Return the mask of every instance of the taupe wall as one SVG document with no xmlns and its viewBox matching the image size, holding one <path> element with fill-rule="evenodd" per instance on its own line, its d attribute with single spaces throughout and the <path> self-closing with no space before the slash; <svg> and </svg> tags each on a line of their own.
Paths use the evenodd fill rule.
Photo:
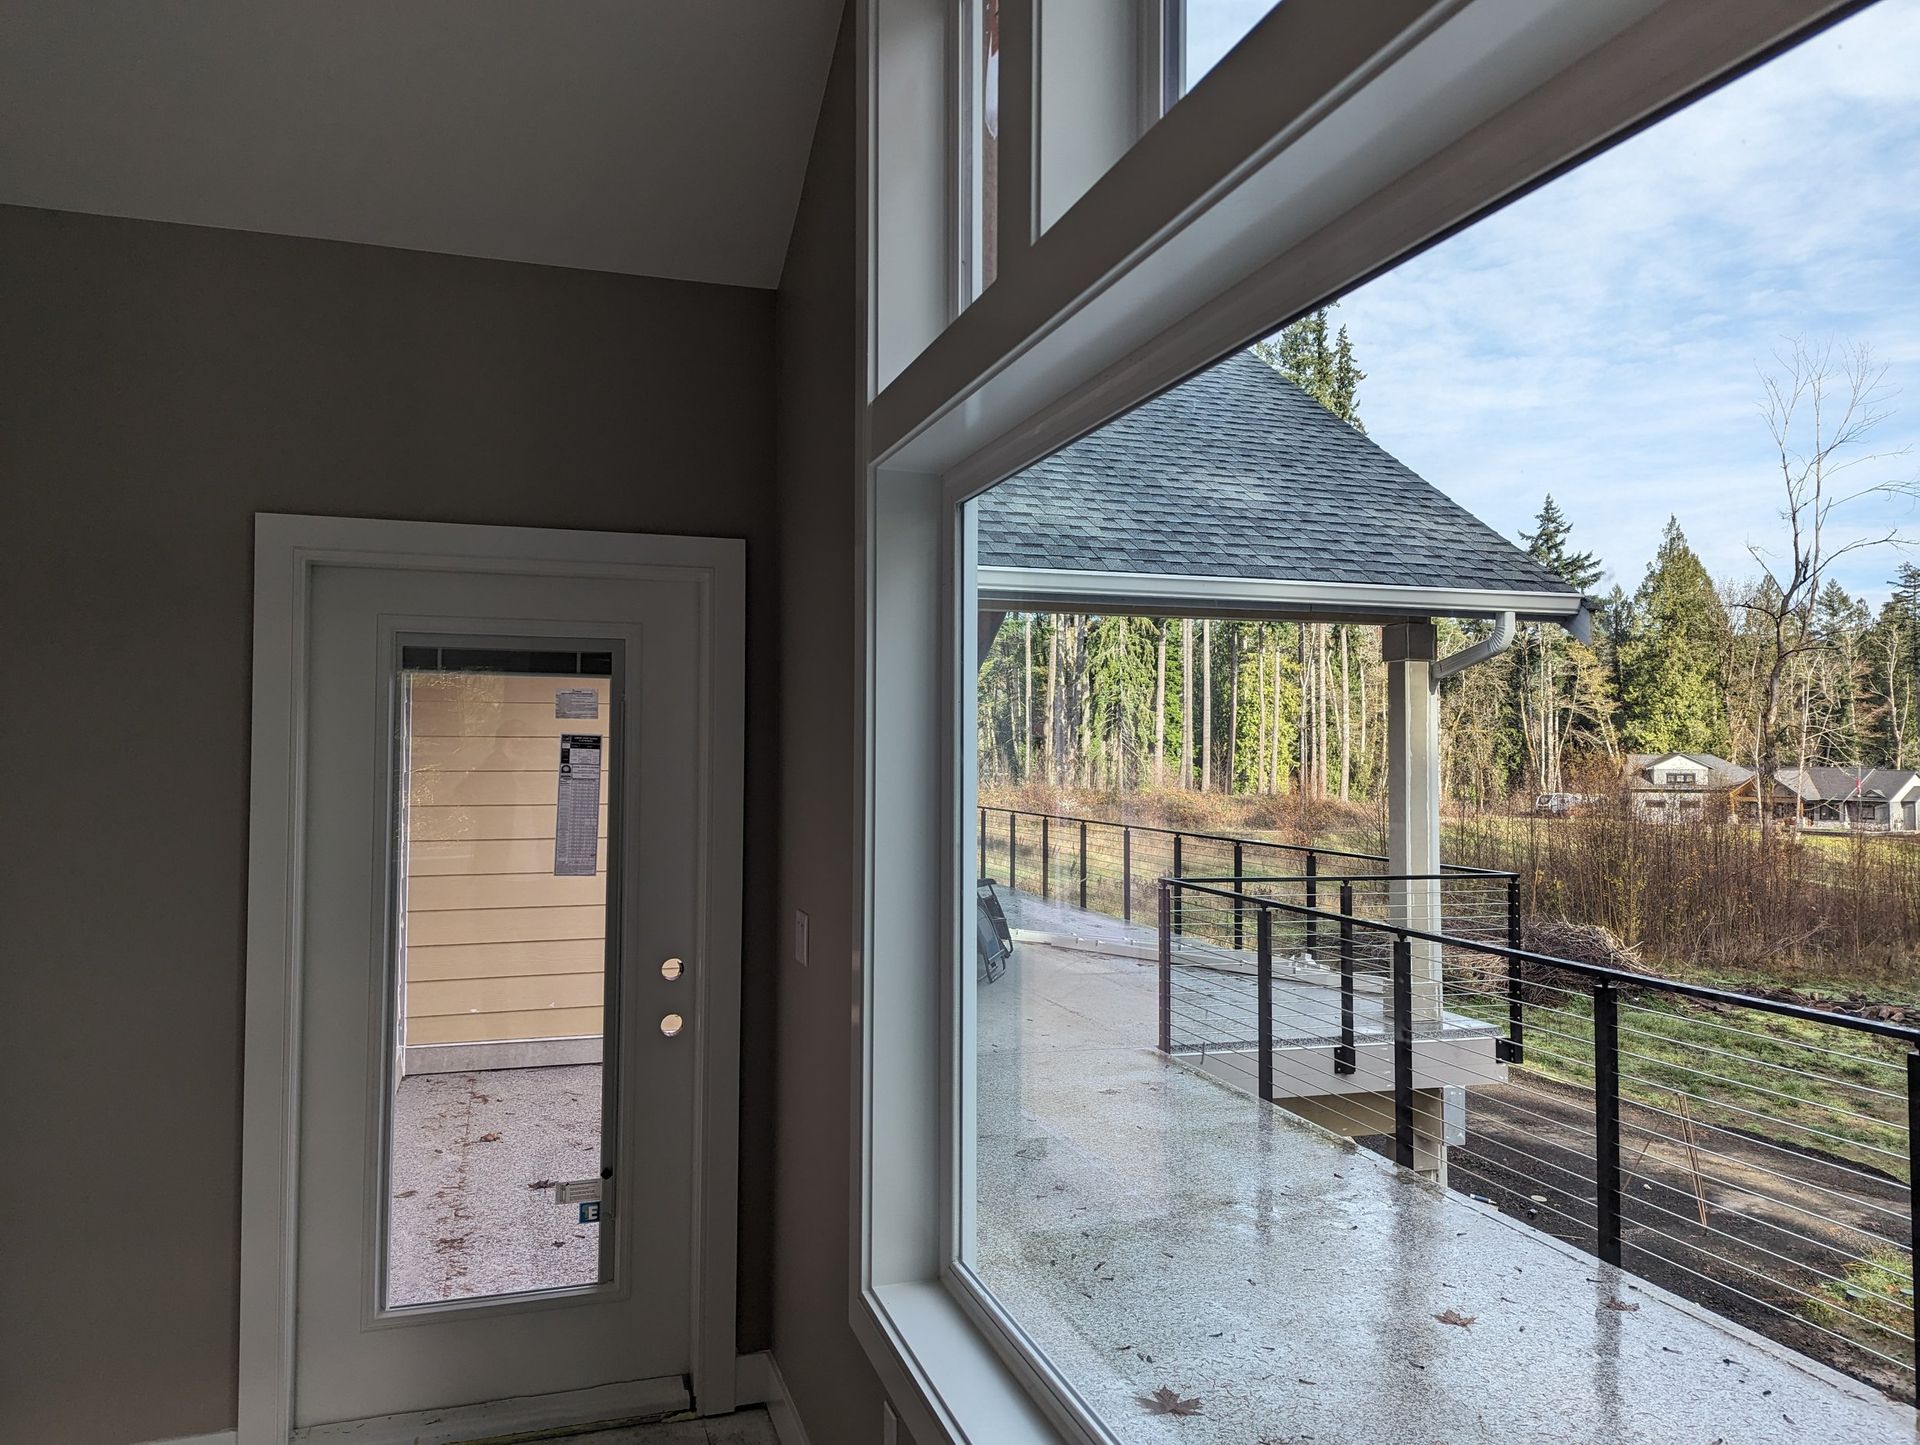
<svg viewBox="0 0 1920 1445">
<path fill-rule="evenodd" d="M 796 907 L 810 913 L 810 967 L 783 964 L 779 1015 L 774 1350 L 813 1441 L 861 1445 L 881 1439 L 881 1388 L 848 1324 L 853 987 L 854 860 L 863 784 L 855 765 L 853 732 L 860 687 L 855 651 L 856 303 L 855 120 L 851 28 L 843 26 L 814 142 L 801 207 L 779 293 L 776 330 L 781 551 L 781 924 L 790 932 Z"/>
<path fill-rule="evenodd" d="M 749 539 L 750 601 L 746 1060 L 765 1060 L 773 1047 L 774 535 L 772 294 L 73 215 L 0 208 L 0 677 L 0 791 L 6 826 L 0 884 L 0 1440 L 111 1445 L 229 1428 L 233 1424 L 252 514 L 262 510 L 731 535 Z M 767 1344 L 772 1071 L 748 1068 L 744 1105 L 742 1346 Z M 847 1103 L 835 1096 L 812 1122 L 843 1158 Z M 843 500 L 813 530 L 843 559 L 848 516 Z M 844 1063 L 845 997 L 819 1039 L 830 1065 Z M 822 1222 L 801 1255 L 845 1236 L 841 1224 Z M 805 1172 L 845 1185 L 818 1159 Z"/>
</svg>

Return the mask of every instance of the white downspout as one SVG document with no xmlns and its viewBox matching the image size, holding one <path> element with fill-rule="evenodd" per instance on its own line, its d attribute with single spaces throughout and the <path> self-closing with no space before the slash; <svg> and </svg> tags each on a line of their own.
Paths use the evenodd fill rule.
<svg viewBox="0 0 1920 1445">
<path fill-rule="evenodd" d="M 1493 631 L 1489 636 L 1453 654 L 1435 661 L 1430 668 L 1430 686 L 1437 690 L 1442 681 L 1507 650 L 1512 644 L 1516 631 L 1516 617 L 1513 611 L 1504 611 L 1496 618 Z"/>
</svg>

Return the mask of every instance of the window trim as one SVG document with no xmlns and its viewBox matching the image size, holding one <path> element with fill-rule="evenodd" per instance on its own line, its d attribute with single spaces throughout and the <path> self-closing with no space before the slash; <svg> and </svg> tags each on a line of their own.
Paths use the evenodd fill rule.
<svg viewBox="0 0 1920 1445">
<path fill-rule="evenodd" d="M 1112 1439 L 959 1259 L 966 1136 L 953 1102 L 963 1091 L 961 876 L 972 856 L 964 702 L 975 631 L 958 600 L 971 558 L 956 508 L 989 486 L 1279 323 L 1361 282 L 1864 4 L 1864 0 L 1558 0 L 1411 0 L 1397 10 L 1393 56 L 1463 64 L 1461 96 L 1487 95 L 1488 114 L 1454 114 L 1450 140 L 1305 233 L 1283 231 L 1255 266 L 1222 264 L 1224 232 L 1252 215 L 1273 219 L 1287 187 L 1260 184 L 1368 109 L 1383 106 L 1393 60 L 1369 52 L 1355 73 L 1317 75 L 1323 104 L 1298 120 L 1281 115 L 1267 63 L 1355 14 L 1339 0 L 1287 0 L 1030 250 L 1001 254 L 996 283 L 878 395 L 863 365 L 859 436 L 856 642 L 862 665 L 856 758 L 865 791 L 854 900 L 857 917 L 850 1321 L 915 1440 L 1015 1444 Z M 880 49 L 874 15 L 895 0 L 860 0 L 862 204 L 870 246 L 878 187 L 869 107 Z M 1182 314 L 1144 338 L 1112 322 L 1167 275 L 1183 276 Z M 1119 263 L 1090 274 L 1071 251 L 1092 215 L 1137 237 Z M 1182 145 L 1208 167 L 1243 140 L 1248 151 L 1197 191 L 1174 184 Z M 865 264 L 857 287 L 868 348 L 885 298 Z M 1493 57 L 1462 43 L 1504 23 L 1518 27 L 1514 47 Z M 1283 127 L 1263 140 L 1249 135 L 1249 113 Z M 1006 0 L 1002 21 L 1028 13 L 1031 0 Z M 1321 146 L 1320 164 L 1338 165 L 1346 153 Z"/>
</svg>

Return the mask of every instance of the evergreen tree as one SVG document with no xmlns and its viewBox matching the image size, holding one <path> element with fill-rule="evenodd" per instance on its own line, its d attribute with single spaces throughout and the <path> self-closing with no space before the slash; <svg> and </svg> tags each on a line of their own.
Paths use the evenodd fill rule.
<svg viewBox="0 0 1920 1445">
<path fill-rule="evenodd" d="M 1343 326 L 1331 334 L 1327 314 L 1331 307 L 1323 307 L 1288 325 L 1272 340 L 1256 343 L 1253 353 L 1319 402 L 1329 412 L 1364 434 L 1365 428 L 1358 416 L 1357 391 L 1366 374 L 1358 368 L 1347 329 Z"/>
<path fill-rule="evenodd" d="M 1635 630 L 1620 648 L 1621 731 L 1628 749 L 1643 752 L 1725 752 L 1728 748 L 1727 706 L 1720 662 L 1729 621 L 1705 567 L 1687 543 L 1676 519 L 1670 517 L 1659 548 L 1634 599 Z"/>
<path fill-rule="evenodd" d="M 1570 547 L 1571 525 L 1549 493 L 1536 517 L 1535 531 L 1519 533 L 1530 555 L 1569 585 L 1584 594 L 1592 590 L 1601 579 L 1603 569 L 1593 552 L 1573 552 Z"/>
</svg>

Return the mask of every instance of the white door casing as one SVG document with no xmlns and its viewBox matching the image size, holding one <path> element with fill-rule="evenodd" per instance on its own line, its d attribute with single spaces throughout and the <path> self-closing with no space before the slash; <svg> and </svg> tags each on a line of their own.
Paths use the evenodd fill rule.
<svg viewBox="0 0 1920 1445">
<path fill-rule="evenodd" d="M 242 1238 L 240 1439 L 281 1442 L 297 1426 L 686 1375 L 699 1408 L 711 1414 L 733 1407 L 736 1212 L 744 545 L 733 541 L 262 515 L 258 520 Z M 381 856 L 392 739 L 386 701 L 394 638 L 417 632 L 610 638 L 624 651 L 627 845 L 617 885 L 626 922 L 620 986 L 620 1087 L 611 1282 L 572 1291 L 404 1311 L 383 1310 L 380 1285 L 387 911 Z M 656 1017 L 671 1007 L 690 1027 L 663 1040 Z M 681 980 L 663 981 L 657 964 L 671 954 L 689 961 Z"/>
</svg>

